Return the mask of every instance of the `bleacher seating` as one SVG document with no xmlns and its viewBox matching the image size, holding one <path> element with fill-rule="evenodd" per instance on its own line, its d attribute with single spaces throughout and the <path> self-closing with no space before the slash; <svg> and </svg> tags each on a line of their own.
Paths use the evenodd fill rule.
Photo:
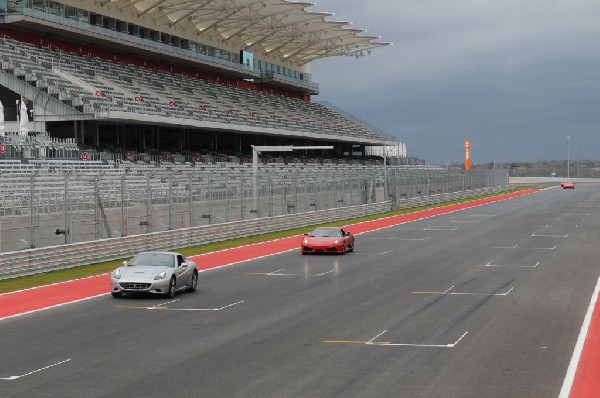
<svg viewBox="0 0 600 398">
<path fill-rule="evenodd" d="M 336 136 L 367 140 L 388 140 L 380 132 L 321 104 L 250 89 L 129 65 L 119 64 L 94 57 L 77 55 L 55 49 L 41 48 L 3 36 L 0 40 L 0 63 L 2 70 L 20 78 L 44 92 L 84 113 L 94 114 L 97 119 L 105 118 L 109 112 L 124 112 L 133 120 L 148 115 L 186 120 L 192 125 L 198 122 L 208 122 L 309 133 L 319 136 Z"/>
</svg>

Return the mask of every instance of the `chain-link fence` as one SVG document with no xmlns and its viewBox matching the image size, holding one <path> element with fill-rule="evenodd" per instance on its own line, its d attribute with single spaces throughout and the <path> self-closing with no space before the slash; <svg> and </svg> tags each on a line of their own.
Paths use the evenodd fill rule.
<svg viewBox="0 0 600 398">
<path fill-rule="evenodd" d="M 0 251 L 11 251 L 139 234 L 256 218 L 298 213 L 379 202 L 389 200 L 395 208 L 404 199 L 492 187 L 505 187 L 508 183 L 507 172 L 502 170 L 450 171 L 350 165 L 338 166 L 310 166 L 262 165 L 255 183 L 250 167 L 195 167 L 107 169 L 101 172 L 97 170 L 57 171 L 42 169 L 36 171 L 0 170 Z"/>
</svg>

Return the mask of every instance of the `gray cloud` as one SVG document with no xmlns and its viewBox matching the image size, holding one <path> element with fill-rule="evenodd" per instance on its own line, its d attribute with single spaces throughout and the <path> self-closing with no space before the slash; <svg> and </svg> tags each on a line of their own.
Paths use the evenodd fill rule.
<svg viewBox="0 0 600 398">
<path fill-rule="evenodd" d="M 400 0 L 394 1 L 322 0 L 313 10 L 336 12 L 335 20 L 351 20 L 356 28 L 368 28 L 368 35 L 382 35 L 382 40 L 395 42 L 393 46 L 377 49 L 369 56 L 359 59 L 338 57 L 314 62 L 312 71 L 322 90 L 317 99 L 331 102 L 406 142 L 410 156 L 424 157 L 430 162 L 461 161 L 463 140 L 469 138 L 472 142 L 472 157 L 475 162 L 487 162 L 496 157 L 500 160 L 566 159 L 567 135 L 571 136 L 572 158 L 600 159 L 596 148 L 600 148 L 600 53 L 597 46 L 600 38 L 600 3 L 586 0 L 510 0 L 496 1 L 466 0 L 455 2 L 444 0 Z"/>
</svg>

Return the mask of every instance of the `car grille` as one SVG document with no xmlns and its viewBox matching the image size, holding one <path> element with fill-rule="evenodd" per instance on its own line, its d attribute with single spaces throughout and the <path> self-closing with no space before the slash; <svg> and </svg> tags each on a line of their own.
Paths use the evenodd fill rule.
<svg viewBox="0 0 600 398">
<path fill-rule="evenodd" d="M 144 283 L 126 282 L 122 282 L 118 284 L 124 289 L 129 290 L 146 290 L 150 288 L 151 284 L 152 283 Z"/>
<path fill-rule="evenodd" d="M 331 248 L 326 248 L 325 251 L 330 252 L 337 252 L 338 250 L 334 247 L 329 247 Z"/>
</svg>

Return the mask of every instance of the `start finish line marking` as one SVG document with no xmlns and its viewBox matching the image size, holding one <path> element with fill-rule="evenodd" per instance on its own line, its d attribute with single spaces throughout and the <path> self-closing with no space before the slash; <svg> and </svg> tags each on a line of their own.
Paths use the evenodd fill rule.
<svg viewBox="0 0 600 398">
<path fill-rule="evenodd" d="M 462 336 L 457 340 L 453 343 L 447 344 L 430 344 L 408 343 L 399 343 L 385 342 L 375 341 L 389 330 L 385 330 L 369 340 L 326 340 L 322 341 L 323 343 L 336 344 L 350 344 L 367 345 L 374 346 L 397 347 L 418 347 L 441 348 L 454 348 L 468 333 L 468 331 L 464 332 Z"/>
</svg>

